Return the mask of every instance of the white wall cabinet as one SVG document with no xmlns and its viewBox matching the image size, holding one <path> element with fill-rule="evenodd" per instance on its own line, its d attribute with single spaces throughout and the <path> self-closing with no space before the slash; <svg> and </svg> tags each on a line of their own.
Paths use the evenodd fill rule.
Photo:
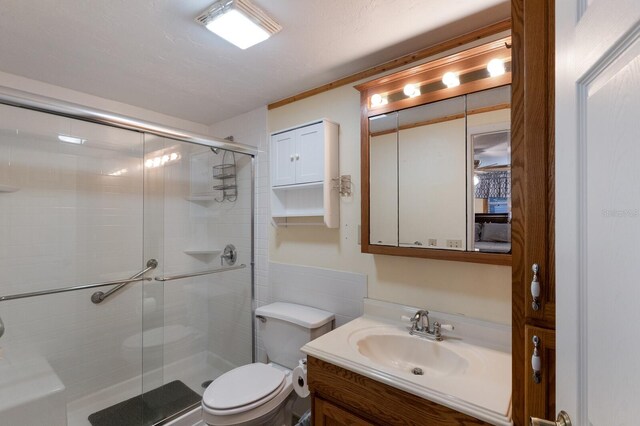
<svg viewBox="0 0 640 426">
<path fill-rule="evenodd" d="M 271 161 L 271 204 L 273 221 L 277 225 L 309 225 L 318 224 L 333 228 L 339 227 L 339 195 L 332 179 L 339 177 L 339 125 L 324 119 L 273 133 L 271 137 L 270 151 Z M 290 220 L 294 218 L 306 218 L 298 220 Z"/>
<path fill-rule="evenodd" d="M 330 123 L 324 121 L 314 124 L 272 135 L 271 149 L 272 155 L 272 185 L 277 186 L 315 182 L 321 182 L 324 178 L 325 134 L 326 128 Z"/>
</svg>

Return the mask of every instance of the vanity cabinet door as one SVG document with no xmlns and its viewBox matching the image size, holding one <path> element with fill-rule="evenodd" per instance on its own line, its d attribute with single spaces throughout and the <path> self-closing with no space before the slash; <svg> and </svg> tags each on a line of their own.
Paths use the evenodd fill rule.
<svg viewBox="0 0 640 426">
<path fill-rule="evenodd" d="M 374 426 L 373 423 L 368 422 L 353 414 L 321 398 L 315 397 L 313 401 L 314 409 L 313 424 L 316 426 Z"/>
<path fill-rule="evenodd" d="M 531 326 L 525 326 L 525 352 L 528 363 L 525 373 L 525 419 L 532 417 L 547 419 L 555 418 L 555 389 L 556 355 L 555 330 Z M 536 373 L 533 369 L 533 358 L 535 354 L 539 360 L 540 370 Z"/>
</svg>

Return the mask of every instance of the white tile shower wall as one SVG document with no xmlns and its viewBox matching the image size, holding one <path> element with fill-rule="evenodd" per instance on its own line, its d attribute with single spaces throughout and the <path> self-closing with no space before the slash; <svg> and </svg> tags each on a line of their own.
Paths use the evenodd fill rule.
<svg viewBox="0 0 640 426">
<path fill-rule="evenodd" d="M 220 251 L 228 244 L 233 244 L 239 252 L 238 264 L 250 264 L 250 185 L 251 181 L 250 158 L 236 153 L 237 200 L 220 202 L 222 193 L 211 188 L 221 182 L 212 180 L 211 169 L 215 165 L 232 162 L 233 156 L 222 151 L 214 153 L 209 148 L 164 140 L 164 150 L 157 151 L 159 155 L 178 153 L 180 160 L 173 165 L 164 167 L 164 174 L 157 177 L 163 182 L 154 186 L 161 188 L 164 237 L 161 253 L 163 274 L 170 275 L 216 269 L 221 266 L 219 253 L 185 253 L 189 250 Z M 232 271 L 167 282 L 155 296 L 164 302 L 161 323 L 165 328 L 165 343 L 163 347 L 163 357 L 155 367 L 165 367 L 192 354 L 207 350 L 219 362 L 216 371 L 223 372 L 234 366 L 251 362 L 251 284 L 250 267 L 242 270 Z M 171 344 L 171 331 L 176 332 L 177 336 L 186 331 L 191 337 Z M 203 199 L 194 199 L 195 191 L 201 196 L 206 192 Z M 201 381 L 216 378 L 206 374 Z M 153 377 L 158 381 L 163 377 Z"/>
<path fill-rule="evenodd" d="M 269 200 L 269 166 L 267 128 L 267 107 L 263 107 L 210 126 L 210 134 L 221 137 L 234 136 L 235 141 L 257 147 L 259 151 L 255 161 L 255 186 L 256 194 L 255 198 L 254 239 L 254 262 L 255 294 L 256 306 L 261 306 L 270 303 L 268 259 L 268 252 Z M 256 360 L 265 360 L 264 349 L 257 335 L 256 338 Z M 235 330 L 231 328 L 226 332 L 231 333 Z"/>
<path fill-rule="evenodd" d="M 270 262 L 269 266 L 271 289 L 271 296 L 274 301 L 290 302 L 314 307 L 334 313 L 336 318 L 336 326 L 340 326 L 362 315 L 363 311 L 363 300 L 367 295 L 367 276 L 363 274 L 311 267 Z"/>
</svg>

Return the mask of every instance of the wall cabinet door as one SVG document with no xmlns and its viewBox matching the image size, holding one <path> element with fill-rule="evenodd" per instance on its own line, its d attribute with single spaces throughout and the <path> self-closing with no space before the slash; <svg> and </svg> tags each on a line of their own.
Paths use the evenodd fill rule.
<svg viewBox="0 0 640 426">
<path fill-rule="evenodd" d="M 277 186 L 288 185 L 296 183 L 295 176 L 296 167 L 295 154 L 295 141 L 296 131 L 295 130 L 277 134 L 272 136 L 271 145 L 272 186 Z"/>
<path fill-rule="evenodd" d="M 271 141 L 272 186 L 279 186 L 317 182 L 322 182 L 324 178 L 325 160 L 325 134 L 324 123 L 315 124 L 273 135 Z"/>
<path fill-rule="evenodd" d="M 302 183 L 319 182 L 323 180 L 324 176 L 324 134 L 323 123 L 313 124 L 296 130 L 295 153 L 295 165 L 296 183 Z"/>
</svg>

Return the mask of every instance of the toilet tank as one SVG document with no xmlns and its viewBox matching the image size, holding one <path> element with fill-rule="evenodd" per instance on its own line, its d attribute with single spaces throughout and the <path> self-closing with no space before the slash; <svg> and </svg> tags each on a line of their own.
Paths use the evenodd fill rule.
<svg viewBox="0 0 640 426">
<path fill-rule="evenodd" d="M 269 361 L 292 369 L 298 365 L 298 360 L 305 357 L 300 348 L 312 340 L 330 331 L 333 327 L 334 314 L 323 310 L 307 306 L 290 303 L 276 302 L 256 309 L 255 313 L 258 320 L 258 330 L 266 350 Z"/>
</svg>

